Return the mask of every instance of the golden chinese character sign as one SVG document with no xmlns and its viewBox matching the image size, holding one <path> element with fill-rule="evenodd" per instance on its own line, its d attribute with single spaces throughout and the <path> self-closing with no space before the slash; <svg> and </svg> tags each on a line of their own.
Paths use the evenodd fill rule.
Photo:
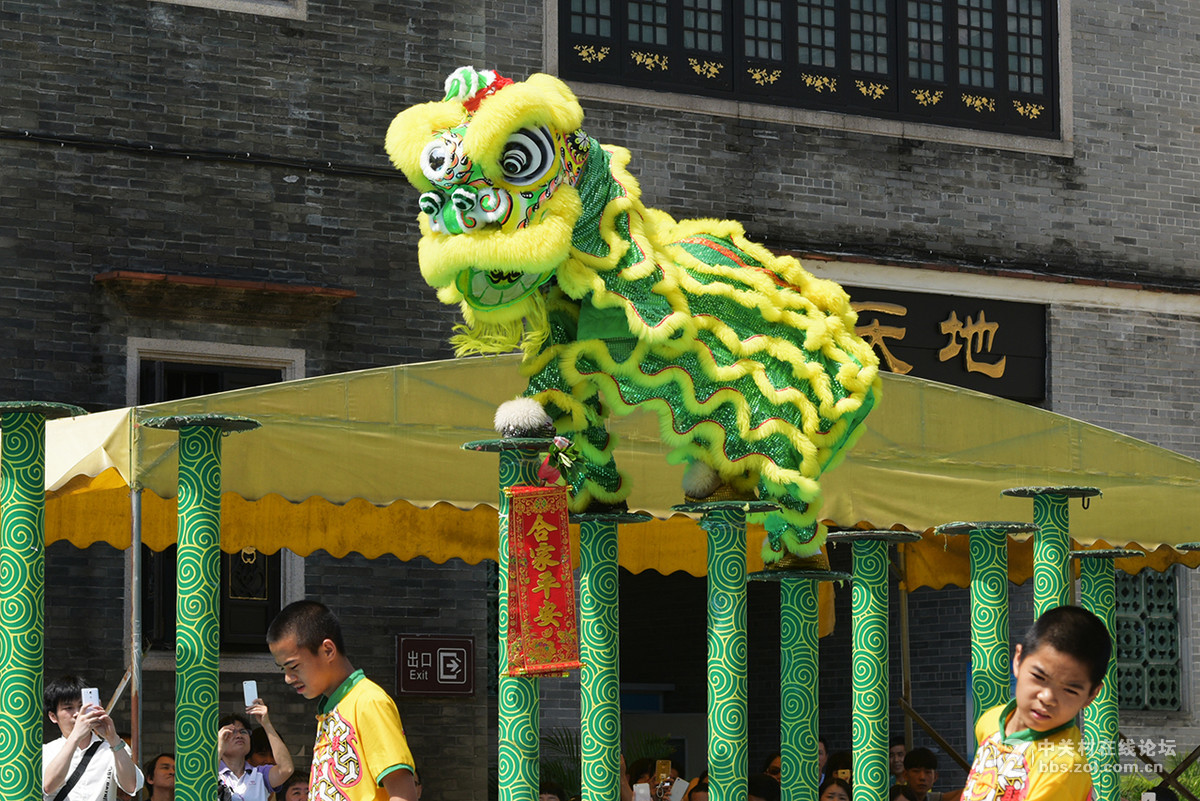
<svg viewBox="0 0 1200 801">
<path fill-rule="evenodd" d="M 1045 398 L 1046 325 L 1044 304 L 845 286 L 858 317 L 856 331 L 877 353 L 883 370 L 930 379 L 1024 402 L 1037 403 Z"/>
<path fill-rule="evenodd" d="M 573 578 L 571 568 L 567 487 L 514 486 L 506 490 L 510 498 L 509 521 L 509 630 L 508 635 L 509 675 L 515 676 L 557 673 L 580 667 Z"/>
</svg>

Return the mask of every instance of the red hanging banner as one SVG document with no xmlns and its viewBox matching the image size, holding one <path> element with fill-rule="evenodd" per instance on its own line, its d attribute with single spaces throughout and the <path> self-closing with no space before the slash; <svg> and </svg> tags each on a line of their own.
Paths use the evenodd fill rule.
<svg viewBox="0 0 1200 801">
<path fill-rule="evenodd" d="M 571 570 L 567 486 L 514 486 L 505 490 L 509 498 L 509 577 L 508 676 L 553 674 L 580 668 L 573 576 Z"/>
</svg>

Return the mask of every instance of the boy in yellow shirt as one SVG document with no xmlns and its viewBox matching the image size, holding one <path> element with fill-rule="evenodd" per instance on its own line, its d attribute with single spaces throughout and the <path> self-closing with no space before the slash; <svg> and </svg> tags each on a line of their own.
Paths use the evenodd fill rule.
<svg viewBox="0 0 1200 801">
<path fill-rule="evenodd" d="M 285 682 L 305 698 L 319 700 L 318 727 L 309 782 L 309 801 L 418 801 L 414 763 L 395 704 L 385 691 L 354 668 L 346 656 L 339 622 L 328 608 L 315 601 L 299 601 L 286 606 L 271 623 L 267 633 L 268 646 L 277 664 L 283 669 Z"/>
<path fill-rule="evenodd" d="M 1080 749 L 1080 732 L 1075 723 L 1076 715 L 1097 697 L 1111 656 L 1111 639 L 1103 622 L 1091 613 L 1077 606 L 1061 606 L 1043 613 L 1015 649 L 1012 668 L 1017 680 L 1014 700 L 983 713 L 974 730 L 979 744 L 963 795 L 963 801 L 1086 801 L 1094 796 L 1089 764 Z"/>
</svg>

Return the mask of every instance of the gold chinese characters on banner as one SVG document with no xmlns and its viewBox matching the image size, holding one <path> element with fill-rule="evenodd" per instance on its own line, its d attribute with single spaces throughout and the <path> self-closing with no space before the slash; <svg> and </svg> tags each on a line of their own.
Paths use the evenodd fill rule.
<svg viewBox="0 0 1200 801">
<path fill-rule="evenodd" d="M 573 577 L 571 571 L 567 490 L 565 486 L 514 486 L 505 490 L 509 497 L 509 577 L 508 675 L 513 676 L 553 674 L 580 667 Z"/>
</svg>

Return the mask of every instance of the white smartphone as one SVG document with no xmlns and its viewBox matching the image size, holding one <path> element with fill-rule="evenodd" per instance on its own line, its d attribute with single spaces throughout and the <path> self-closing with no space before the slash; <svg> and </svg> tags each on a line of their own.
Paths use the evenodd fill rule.
<svg viewBox="0 0 1200 801">
<path fill-rule="evenodd" d="M 255 680 L 243 681 L 243 690 L 245 705 L 247 707 L 253 706 L 256 700 L 259 698 L 257 684 Z"/>
<path fill-rule="evenodd" d="M 98 689 L 89 687 L 90 688 L 82 688 L 81 692 L 83 708 L 89 705 L 101 706 L 101 705 Z"/>
</svg>

